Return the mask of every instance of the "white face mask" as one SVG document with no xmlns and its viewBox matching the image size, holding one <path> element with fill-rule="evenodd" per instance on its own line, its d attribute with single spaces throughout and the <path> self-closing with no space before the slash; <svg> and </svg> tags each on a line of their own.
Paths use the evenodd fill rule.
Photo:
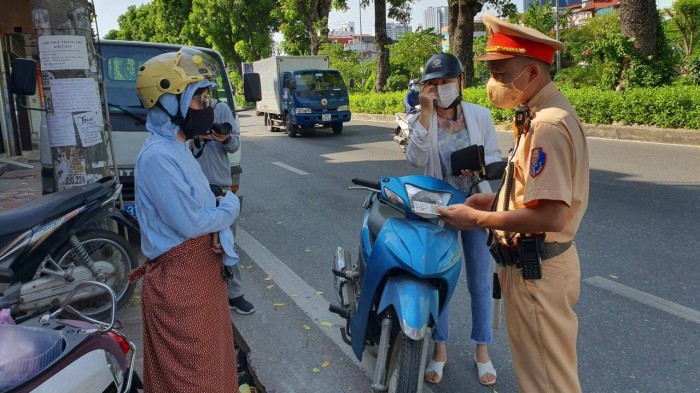
<svg viewBox="0 0 700 393">
<path fill-rule="evenodd" d="M 438 86 L 438 106 L 443 108 L 447 108 L 460 96 L 459 87 L 459 82 L 455 82 L 453 83 L 444 84 Z"/>
</svg>

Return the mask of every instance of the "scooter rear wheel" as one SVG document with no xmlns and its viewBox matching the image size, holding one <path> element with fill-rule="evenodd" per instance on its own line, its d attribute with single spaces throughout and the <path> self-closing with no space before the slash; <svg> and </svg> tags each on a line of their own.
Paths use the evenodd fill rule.
<svg viewBox="0 0 700 393">
<path fill-rule="evenodd" d="M 128 272 L 138 266 L 138 259 L 135 251 L 122 236 L 111 231 L 100 229 L 88 229 L 76 235 L 94 262 L 101 261 L 110 263 L 114 269 L 114 274 L 109 277 L 99 277 L 108 283 L 117 297 L 117 310 L 127 303 L 134 291 L 136 285 L 128 283 Z M 72 306 L 91 318 L 102 319 L 109 316 L 111 302 L 107 293 L 74 302 Z M 81 263 L 76 251 L 68 242 L 59 249 L 54 258 L 60 267 L 65 268 L 71 264 L 80 265 Z"/>
</svg>

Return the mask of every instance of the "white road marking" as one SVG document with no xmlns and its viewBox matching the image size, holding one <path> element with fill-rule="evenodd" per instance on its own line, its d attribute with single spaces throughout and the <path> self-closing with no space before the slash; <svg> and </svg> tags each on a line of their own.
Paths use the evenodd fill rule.
<svg viewBox="0 0 700 393">
<path fill-rule="evenodd" d="M 700 324 L 700 312 L 693 309 L 664 299 L 630 287 L 598 276 L 594 276 L 582 280 L 587 283 L 609 291 L 614 293 L 657 309 L 695 323 Z"/>
<path fill-rule="evenodd" d="M 358 361 L 351 349 L 342 339 L 338 326 L 345 326 L 345 320 L 338 316 L 328 311 L 329 303 L 324 297 L 318 295 L 314 289 L 292 270 L 288 266 L 242 228 L 238 226 L 236 230 L 236 243 L 266 274 L 275 278 L 275 284 L 288 295 L 297 305 L 303 311 L 319 326 L 320 330 L 336 344 L 350 360 L 354 362 L 372 380 L 376 359 L 365 351 L 362 362 Z M 321 321 L 326 321 L 334 324 L 333 329 L 321 325 Z M 329 255 L 328 273 L 331 280 L 331 255 Z M 422 388 L 424 392 L 433 393 L 425 384 Z M 290 297 L 294 294 L 299 296 Z"/>
<path fill-rule="evenodd" d="M 306 172 L 290 166 L 280 162 L 273 162 L 271 163 L 280 167 L 288 170 L 292 172 L 296 173 L 300 175 L 306 175 L 310 174 Z"/>
</svg>

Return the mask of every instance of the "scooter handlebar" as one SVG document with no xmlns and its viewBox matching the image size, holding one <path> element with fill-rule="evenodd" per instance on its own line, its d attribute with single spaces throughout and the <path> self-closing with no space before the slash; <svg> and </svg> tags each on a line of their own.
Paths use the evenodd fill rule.
<svg viewBox="0 0 700 393">
<path fill-rule="evenodd" d="M 377 190 L 381 190 L 381 186 L 380 182 L 376 182 L 368 180 L 357 178 L 353 178 L 351 183 L 361 186 Z"/>
</svg>

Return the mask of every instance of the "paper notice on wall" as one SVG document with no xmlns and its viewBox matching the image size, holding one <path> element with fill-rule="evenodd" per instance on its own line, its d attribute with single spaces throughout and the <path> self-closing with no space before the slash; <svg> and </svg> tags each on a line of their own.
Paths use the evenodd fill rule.
<svg viewBox="0 0 700 393">
<path fill-rule="evenodd" d="M 45 71 L 56 70 L 84 70 L 89 68 L 89 61 L 85 36 L 57 35 L 43 36 L 39 37 L 38 42 L 41 65 L 41 69 Z"/>
<path fill-rule="evenodd" d="M 69 113 L 55 113 L 51 114 L 46 114 L 49 143 L 50 147 L 72 146 L 76 145 L 75 129 L 74 128 L 72 115 Z"/>
<path fill-rule="evenodd" d="M 92 78 L 66 78 L 64 79 L 56 79 L 50 80 L 53 106 L 54 112 L 75 112 L 100 111 L 100 103 L 98 86 L 97 81 Z"/>
<path fill-rule="evenodd" d="M 103 121 L 101 112 L 94 111 L 96 112 L 86 112 L 73 115 L 73 118 L 79 134 L 83 146 L 86 147 L 92 146 L 102 142 L 102 137 L 101 132 Z"/>
</svg>

